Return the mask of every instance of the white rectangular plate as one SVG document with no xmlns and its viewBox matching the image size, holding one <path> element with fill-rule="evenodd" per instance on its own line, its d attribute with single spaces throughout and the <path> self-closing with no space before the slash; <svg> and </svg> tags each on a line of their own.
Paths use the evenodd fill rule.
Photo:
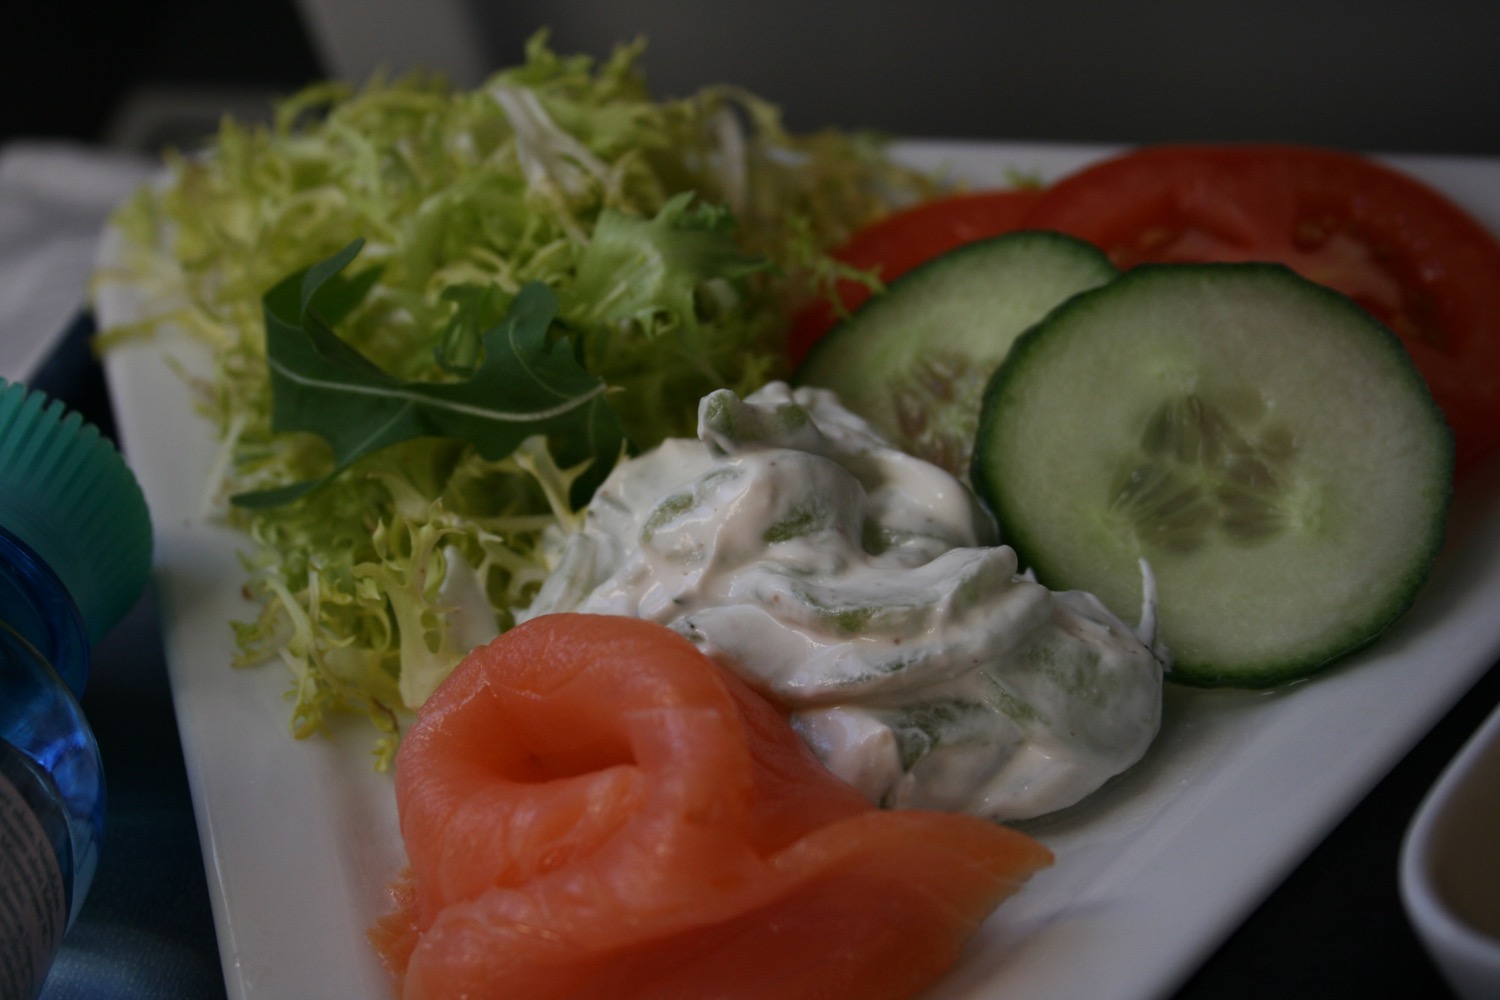
<svg viewBox="0 0 1500 1000">
<path fill-rule="evenodd" d="M 1178 986 L 1500 655 L 1500 489 L 1488 479 L 1460 494 L 1448 546 L 1416 605 L 1373 647 L 1316 679 L 1267 694 L 1169 688 L 1163 733 L 1143 763 L 1077 808 L 1029 828 L 1055 851 L 1057 861 L 987 923 L 966 956 L 932 995 L 943 1000 L 974 1000 L 1109 996 L 1118 1000 L 1163 996 Z M 374 772 L 368 735 L 355 725 L 325 738 L 296 741 L 289 736 L 288 676 L 278 665 L 232 670 L 230 621 L 251 618 L 235 553 L 241 539 L 203 517 L 216 446 L 167 357 L 200 369 L 197 346 L 162 338 L 120 348 L 105 359 L 124 450 L 143 482 L 158 532 L 156 574 L 169 667 L 231 998 L 244 1000 L 377 998 L 391 991 L 364 932 L 387 908 L 386 886 L 403 861 L 389 777 Z M 901 152 L 918 165 L 948 170 L 982 185 L 1005 183 L 1017 172 L 1048 179 L 1103 153 L 1104 149 L 1003 144 L 910 143 Z M 1500 162 L 1424 157 L 1392 160 L 1455 197 L 1494 231 L 1500 231 Z M 104 326 L 134 313 L 133 289 L 106 285 L 96 303 Z"/>
</svg>

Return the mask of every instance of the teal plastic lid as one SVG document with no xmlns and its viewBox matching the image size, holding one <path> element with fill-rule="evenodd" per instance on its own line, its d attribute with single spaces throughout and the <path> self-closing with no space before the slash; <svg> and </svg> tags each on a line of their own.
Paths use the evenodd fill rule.
<svg viewBox="0 0 1500 1000">
<path fill-rule="evenodd" d="M 32 549 L 62 582 L 78 609 L 90 642 L 96 642 L 130 610 L 147 583 L 151 569 L 153 542 L 149 511 L 137 480 L 113 444 L 77 413 L 37 391 L 0 379 L 0 524 Z"/>
</svg>

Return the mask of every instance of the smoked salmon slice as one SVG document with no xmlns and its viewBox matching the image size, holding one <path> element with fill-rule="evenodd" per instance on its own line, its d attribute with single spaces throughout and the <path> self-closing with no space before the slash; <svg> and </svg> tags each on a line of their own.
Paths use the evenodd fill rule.
<svg viewBox="0 0 1500 1000">
<path fill-rule="evenodd" d="M 878 810 L 814 758 L 773 706 L 669 628 L 632 618 L 558 613 L 530 620 L 473 652 L 425 704 L 396 758 L 396 796 L 410 869 L 395 884 L 396 907 L 370 934 L 408 1000 L 634 998 L 661 1000 L 878 1000 L 911 996 L 941 976 L 988 913 L 1052 859 L 1046 848 L 1019 832 L 964 814 Z"/>
</svg>

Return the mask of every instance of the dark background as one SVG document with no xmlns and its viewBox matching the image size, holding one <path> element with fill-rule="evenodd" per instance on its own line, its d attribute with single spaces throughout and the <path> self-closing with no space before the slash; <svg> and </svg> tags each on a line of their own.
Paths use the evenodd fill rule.
<svg viewBox="0 0 1500 1000">
<path fill-rule="evenodd" d="M 102 140 L 126 98 L 146 87 L 236 88 L 255 93 L 289 90 L 318 76 L 317 61 L 291 0 L 229 0 L 192 3 L 185 0 L 55 0 L 27 0 L 9 5 L 0 35 L 0 78 L 4 84 L 0 109 L 0 140 L 24 136 Z"/>
<path fill-rule="evenodd" d="M 614 42 L 644 35 L 650 43 L 644 65 L 659 95 L 682 94 L 707 83 L 733 81 L 781 104 L 793 128 L 864 127 L 922 136 L 1120 142 L 1172 139 L 1286 139 L 1393 152 L 1500 153 L 1500 5 L 1490 0 L 1040 0 L 1031 4 L 891 0 L 504 0 L 467 4 L 466 17 L 489 69 L 518 62 L 526 36 L 549 25 L 557 51 L 603 55 Z M 137 126 L 123 141 L 147 145 L 210 127 L 220 109 L 242 110 L 324 75 L 306 11 L 321 4 L 342 5 L 380 64 L 397 67 L 424 31 L 394 24 L 403 0 L 131 0 L 23 0 L 10 4 L 0 38 L 0 140 L 26 134 L 103 141 L 121 137 L 122 119 Z M 411 0 L 407 9 L 456 8 L 459 0 Z"/>
</svg>

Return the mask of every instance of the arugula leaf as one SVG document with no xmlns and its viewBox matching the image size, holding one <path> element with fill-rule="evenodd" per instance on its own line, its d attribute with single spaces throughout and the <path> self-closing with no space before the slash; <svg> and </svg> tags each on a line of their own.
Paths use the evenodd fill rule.
<svg viewBox="0 0 1500 1000">
<path fill-rule="evenodd" d="M 350 279 L 341 273 L 357 256 L 364 242 L 357 239 L 338 253 L 282 280 L 263 297 L 274 432 L 307 431 L 325 438 L 333 452 L 335 467 L 323 476 L 276 488 L 235 495 L 232 502 L 242 507 L 263 508 L 287 504 L 323 486 L 361 458 L 395 444 L 421 437 L 462 438 L 488 460 L 504 459 L 531 435 L 546 435 L 553 442 L 556 459 L 565 467 L 591 462 L 589 470 L 574 483 L 572 502 L 582 505 L 622 451 L 625 436 L 605 397 L 606 383 L 577 364 L 566 339 L 548 337 L 558 306 L 553 292 L 539 281 L 522 287 L 504 317 L 482 335 L 483 356 L 463 379 L 441 382 L 406 381 L 390 375 L 337 336 L 332 325 L 359 303 L 375 279 L 370 269 Z M 459 310 L 493 311 L 491 295 L 454 295 Z M 453 327 L 463 328 L 469 321 L 461 316 Z"/>
</svg>

